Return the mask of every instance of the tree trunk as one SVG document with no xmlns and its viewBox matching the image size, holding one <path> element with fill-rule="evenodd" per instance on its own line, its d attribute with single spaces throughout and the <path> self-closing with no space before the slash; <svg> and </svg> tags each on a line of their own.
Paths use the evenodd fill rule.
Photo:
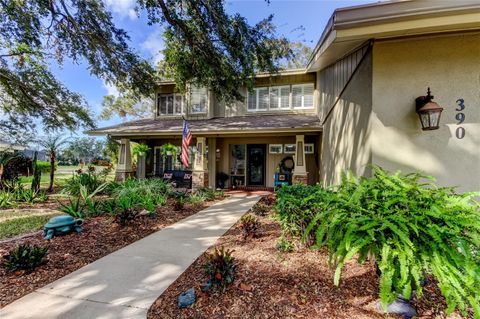
<svg viewBox="0 0 480 319">
<path fill-rule="evenodd" d="M 50 184 L 48 190 L 50 192 L 54 191 L 53 190 L 54 181 L 55 163 L 55 154 L 56 153 L 52 152 L 50 158 L 50 162 L 51 166 L 50 171 Z"/>
</svg>

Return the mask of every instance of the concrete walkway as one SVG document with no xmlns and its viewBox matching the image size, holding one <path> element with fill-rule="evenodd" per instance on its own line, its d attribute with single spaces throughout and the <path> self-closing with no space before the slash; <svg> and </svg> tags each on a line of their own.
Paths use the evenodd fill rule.
<svg viewBox="0 0 480 319">
<path fill-rule="evenodd" d="M 0 319 L 53 318 L 71 319 L 145 318 L 149 307 L 167 288 L 173 282 L 209 247 L 233 225 L 240 217 L 258 201 L 259 196 L 237 194 L 200 212 L 100 259 L 14 302 L 0 310 Z"/>
</svg>

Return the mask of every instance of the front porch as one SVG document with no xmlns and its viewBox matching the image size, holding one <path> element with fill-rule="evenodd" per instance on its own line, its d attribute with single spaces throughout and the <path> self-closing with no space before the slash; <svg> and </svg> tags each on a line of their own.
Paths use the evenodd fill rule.
<svg viewBox="0 0 480 319">
<path fill-rule="evenodd" d="M 272 190 L 275 185 L 275 174 L 286 169 L 291 169 L 291 182 L 302 182 L 308 184 L 314 184 L 318 182 L 319 170 L 319 149 L 321 134 L 306 132 L 302 134 L 277 133 L 262 134 L 224 135 L 220 134 L 200 136 L 194 136 L 189 150 L 190 160 L 190 167 L 184 167 L 180 162 L 181 142 L 181 136 L 150 136 L 146 137 L 136 136 L 120 139 L 121 144 L 117 169 L 117 179 L 122 180 L 130 176 L 135 176 L 139 178 L 162 177 L 173 170 L 184 170 L 191 175 L 193 188 L 203 187 L 229 189 L 256 190 Z M 136 160 L 132 158 L 132 154 L 129 150 L 131 142 L 146 144 L 150 149 L 148 153 L 143 156 L 138 156 Z M 165 144 L 169 150 L 172 145 L 176 146 L 176 151 L 165 151 Z"/>
</svg>

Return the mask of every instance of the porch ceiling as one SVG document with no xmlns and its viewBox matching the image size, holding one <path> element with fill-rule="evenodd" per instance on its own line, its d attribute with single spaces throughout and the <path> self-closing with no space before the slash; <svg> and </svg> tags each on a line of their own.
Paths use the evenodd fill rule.
<svg viewBox="0 0 480 319">
<path fill-rule="evenodd" d="M 246 116 L 219 118 L 196 120 L 190 120 L 189 125 L 193 135 L 213 134 L 217 135 L 237 133 L 274 133 L 295 132 L 299 131 L 304 132 L 318 132 L 322 130 L 322 126 L 317 115 L 288 115 L 280 114 L 278 115 L 266 115 Z M 113 126 L 91 130 L 86 132 L 89 135 L 133 136 L 138 135 L 170 135 L 181 135 L 182 131 L 183 119 L 170 119 L 166 120 L 154 119 L 146 119 L 128 122 Z"/>
</svg>

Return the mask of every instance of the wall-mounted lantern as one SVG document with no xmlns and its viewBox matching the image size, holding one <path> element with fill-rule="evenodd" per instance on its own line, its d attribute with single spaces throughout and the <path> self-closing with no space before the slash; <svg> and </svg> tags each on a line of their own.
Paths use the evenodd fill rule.
<svg viewBox="0 0 480 319">
<path fill-rule="evenodd" d="M 422 127 L 422 130 L 435 130 L 439 128 L 440 117 L 443 110 L 437 103 L 432 101 L 434 97 L 431 94 L 430 88 L 428 86 L 427 95 L 425 96 L 421 96 L 416 99 L 416 112 L 418 113 Z"/>
</svg>

